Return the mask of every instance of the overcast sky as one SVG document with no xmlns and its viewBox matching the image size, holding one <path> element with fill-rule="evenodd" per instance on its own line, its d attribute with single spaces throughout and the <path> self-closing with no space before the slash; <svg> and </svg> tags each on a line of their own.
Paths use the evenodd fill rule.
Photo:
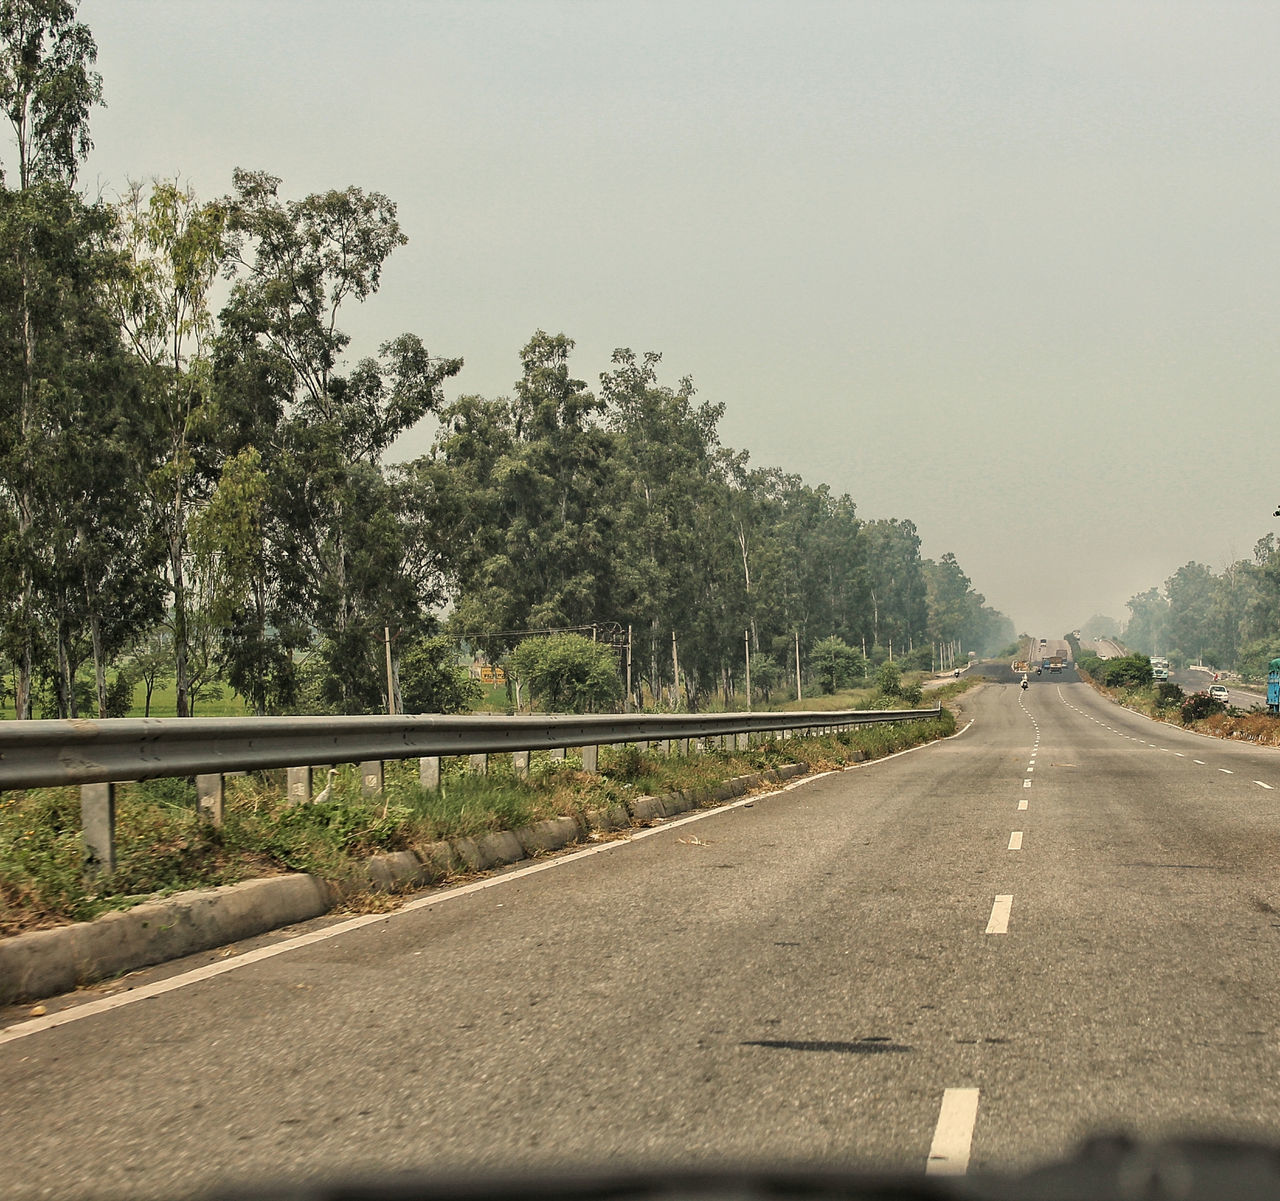
<svg viewBox="0 0 1280 1201">
<path fill-rule="evenodd" d="M 272 171 L 288 197 L 351 184 L 389 194 L 410 242 L 390 260 L 379 296 L 346 320 L 361 354 L 402 330 L 467 363 L 451 394 L 509 395 L 522 345 L 537 327 L 576 339 L 575 373 L 595 385 L 615 346 L 662 353 L 667 383 L 691 374 L 702 398 L 727 405 L 722 437 L 754 458 L 850 493 L 864 517 L 911 517 L 931 558 L 953 550 L 979 590 L 1026 632 L 1055 636 L 1100 612 L 1124 619 L 1124 602 L 1194 558 L 1218 569 L 1276 526 L 1276 400 L 1280 369 L 1280 4 L 1148 3 L 766 3 L 630 0 L 626 3 L 83 0 L 79 14 L 96 36 L 108 108 L 96 113 L 85 187 L 114 196 L 129 179 L 179 175 L 205 197 L 228 191 L 234 166 Z M 400 450 L 421 454 L 432 439 L 424 426 Z"/>
</svg>

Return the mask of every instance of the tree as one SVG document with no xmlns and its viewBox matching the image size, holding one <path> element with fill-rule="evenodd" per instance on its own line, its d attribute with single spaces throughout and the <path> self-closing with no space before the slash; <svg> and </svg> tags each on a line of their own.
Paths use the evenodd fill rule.
<svg viewBox="0 0 1280 1201">
<path fill-rule="evenodd" d="M 901 677 L 901 670 L 896 662 L 887 659 L 877 670 L 876 679 L 878 689 L 885 697 L 897 697 L 902 693 Z"/>
<path fill-rule="evenodd" d="M 1131 615 L 1125 631 L 1124 640 L 1131 647 L 1146 654 L 1155 654 L 1167 647 L 1166 627 L 1168 616 L 1168 603 L 1155 587 L 1131 598 L 1127 603 Z"/>
<path fill-rule="evenodd" d="M 614 705 L 621 699 L 622 689 L 615 652 L 610 646 L 595 642 L 584 636 L 571 633 L 524 639 L 509 656 L 508 670 L 528 685 L 533 696 L 550 712 L 594 712 Z"/>
<path fill-rule="evenodd" d="M 365 358 L 344 374 L 343 357 L 350 340 L 337 321 L 346 301 L 363 301 L 376 292 L 385 260 L 405 240 L 389 198 L 353 187 L 282 202 L 276 176 L 236 170 L 233 194 L 227 199 L 228 241 L 235 280 L 221 319 L 227 343 L 238 355 L 264 363 L 283 394 L 272 457 L 271 537 L 278 570 L 281 603 L 292 610 L 293 620 L 319 631 L 325 696 L 345 712 L 387 705 L 381 650 L 384 625 L 412 635 L 440 588 L 418 570 L 414 478 L 389 478 L 382 459 L 397 436 L 443 403 L 442 383 L 461 370 L 462 360 L 431 357 L 419 337 L 407 333 L 382 344 L 377 358 Z"/>
<path fill-rule="evenodd" d="M 207 346 L 214 326 L 208 298 L 224 257 L 225 206 L 216 202 L 200 203 L 192 190 L 172 181 L 156 181 L 148 194 L 135 182 L 117 207 L 119 248 L 129 265 L 112 291 L 120 328 L 145 369 L 145 387 L 164 441 L 162 461 L 149 478 L 149 497 L 155 521 L 163 531 L 167 549 L 175 671 L 177 717 L 190 715 L 190 644 L 187 569 L 193 508 L 210 488 L 217 469 L 209 409 L 211 373 Z"/>
<path fill-rule="evenodd" d="M 863 657 L 859 651 L 851 647 L 839 637 L 831 636 L 814 644 L 809 655 L 810 668 L 816 677 L 823 692 L 830 694 L 847 687 L 863 672 Z"/>
<path fill-rule="evenodd" d="M 472 679 L 467 670 L 456 663 L 455 643 L 446 638 L 420 636 L 412 640 L 401 656 L 400 679 L 404 711 L 412 713 L 468 713 L 484 695 L 484 690 L 478 681 Z"/>
<path fill-rule="evenodd" d="M 42 351 L 61 333 L 58 298 L 48 294 L 59 273 L 48 270 L 48 248 L 63 252 L 68 244 L 55 214 L 74 200 L 71 190 L 79 165 L 91 147 L 88 131 L 88 113 L 101 99 L 101 78 L 92 70 L 97 48 L 87 27 L 75 21 L 76 6 L 68 0 L 0 0 L 0 102 L 14 134 L 18 188 L 5 197 L 3 251 L 8 279 L 4 311 L 12 315 L 5 354 L 6 370 L 4 427 L 9 432 L 1 472 L 13 516 L 11 531 L 16 550 L 5 558 L 15 570 L 6 590 L 13 597 L 7 626 L 15 665 L 15 703 L 18 718 L 31 717 L 31 694 L 36 652 L 35 581 L 29 543 L 39 535 L 33 486 L 38 477 L 30 450 L 39 444 L 43 426 L 37 382 L 49 377 L 41 361 Z"/>
</svg>

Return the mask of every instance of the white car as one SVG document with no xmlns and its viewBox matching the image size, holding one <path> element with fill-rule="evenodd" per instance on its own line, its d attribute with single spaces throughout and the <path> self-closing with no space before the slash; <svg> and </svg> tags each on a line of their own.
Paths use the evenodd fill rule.
<svg viewBox="0 0 1280 1201">
<path fill-rule="evenodd" d="M 1225 705 L 1230 705 L 1230 695 L 1227 687 L 1221 684 L 1213 684 L 1209 690 L 1209 696 L 1213 699 L 1219 701 Z"/>
</svg>

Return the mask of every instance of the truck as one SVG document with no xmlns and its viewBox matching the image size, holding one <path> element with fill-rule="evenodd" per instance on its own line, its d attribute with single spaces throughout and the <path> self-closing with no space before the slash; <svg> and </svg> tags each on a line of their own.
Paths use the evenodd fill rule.
<svg viewBox="0 0 1280 1201">
<path fill-rule="evenodd" d="M 1152 657 L 1150 661 L 1153 673 L 1153 680 L 1158 681 L 1167 681 L 1169 678 L 1169 664 L 1167 659 L 1160 657 Z"/>
</svg>

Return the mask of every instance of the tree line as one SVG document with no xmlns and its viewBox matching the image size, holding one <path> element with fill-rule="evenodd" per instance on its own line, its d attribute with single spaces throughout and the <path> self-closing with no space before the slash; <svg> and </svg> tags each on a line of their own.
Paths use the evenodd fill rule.
<svg viewBox="0 0 1280 1201">
<path fill-rule="evenodd" d="M 14 135 L 0 181 L 0 641 L 17 716 L 108 714 L 126 707 L 134 682 L 172 678 L 180 717 L 225 684 L 257 712 L 362 711 L 465 703 L 448 672 L 460 640 L 499 661 L 532 630 L 629 629 L 634 699 L 694 707 L 740 688 L 749 654 L 754 688 L 776 688 L 813 657 L 847 675 L 887 658 L 925 667 L 960 649 L 990 649 L 1012 640 L 1012 623 L 986 605 L 952 555 L 926 560 L 910 520 L 860 520 L 850 497 L 751 461 L 718 439 L 723 405 L 698 402 L 691 379 L 663 383 L 659 355 L 619 350 L 593 390 L 571 370 L 572 339 L 538 330 L 523 349 L 510 397 L 444 396 L 463 359 L 430 353 L 420 335 L 401 332 L 353 363 L 343 317 L 375 295 L 387 260 L 406 240 L 389 197 L 352 186 L 289 199 L 269 172 L 236 170 L 228 194 L 205 201 L 175 179 L 132 185 L 117 200 L 89 199 L 77 186 L 77 172 L 90 148 L 89 115 L 103 97 L 93 40 L 70 0 L 0 0 L 0 98 Z M 407 463 L 387 458 L 396 438 L 430 416 L 438 429 L 431 452 Z"/>
<path fill-rule="evenodd" d="M 1229 562 L 1219 571 L 1196 561 L 1185 563 L 1164 581 L 1163 587 L 1152 587 L 1132 597 L 1126 604 L 1130 614 L 1122 635 L 1129 648 L 1151 655 L 1160 655 L 1179 663 L 1203 661 L 1206 665 L 1240 671 L 1248 677 L 1265 677 L 1269 660 L 1280 655 L 1280 548 L 1274 533 L 1257 541 L 1251 558 Z M 1087 634 L 1119 635 L 1119 622 L 1096 616 L 1083 628 Z"/>
</svg>

